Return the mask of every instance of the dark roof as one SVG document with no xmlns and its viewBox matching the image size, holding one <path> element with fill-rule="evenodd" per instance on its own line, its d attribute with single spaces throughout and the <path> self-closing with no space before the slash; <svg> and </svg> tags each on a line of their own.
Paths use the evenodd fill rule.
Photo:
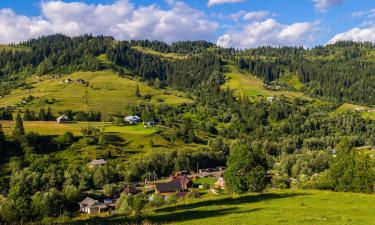
<svg viewBox="0 0 375 225">
<path fill-rule="evenodd" d="M 128 186 L 130 187 L 126 187 L 123 192 L 126 194 L 136 194 L 140 192 L 140 190 L 139 190 L 133 186 Z"/>
<path fill-rule="evenodd" d="M 170 182 L 166 183 L 156 183 L 155 186 L 156 191 L 157 191 L 161 193 L 166 193 L 177 192 L 183 190 L 183 189 L 180 183 L 178 182 Z"/>
<path fill-rule="evenodd" d="M 184 175 L 183 175 L 181 176 L 180 176 L 173 178 L 173 182 L 178 182 L 182 185 L 184 186 L 185 184 L 185 186 L 189 184 L 191 182 L 192 182 L 190 178 L 188 176 Z"/>
</svg>

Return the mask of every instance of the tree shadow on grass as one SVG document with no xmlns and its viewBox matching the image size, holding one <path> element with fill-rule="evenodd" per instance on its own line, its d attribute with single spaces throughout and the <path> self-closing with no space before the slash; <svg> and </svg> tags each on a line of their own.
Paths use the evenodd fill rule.
<svg viewBox="0 0 375 225">
<path fill-rule="evenodd" d="M 279 194 L 275 193 L 264 193 L 266 194 L 252 195 L 248 195 L 237 197 L 227 197 L 219 199 L 205 200 L 193 203 L 167 207 L 155 210 L 155 214 L 145 216 L 138 220 L 129 218 L 122 216 L 100 217 L 96 217 L 81 221 L 77 221 L 68 224 L 76 225 L 95 224 L 142 224 L 141 221 L 148 221 L 152 223 L 160 224 L 171 223 L 181 221 L 197 220 L 198 219 L 211 218 L 224 216 L 230 214 L 237 214 L 250 213 L 262 210 L 261 208 L 255 208 L 247 210 L 239 210 L 238 205 L 249 203 L 254 203 L 263 201 L 267 201 L 275 199 L 289 198 L 307 195 L 310 195 L 307 193 L 283 193 Z M 211 206 L 225 206 L 222 208 L 209 210 L 203 207 L 209 207 Z"/>
<path fill-rule="evenodd" d="M 218 205 L 234 205 L 234 206 L 246 203 L 253 203 L 257 202 L 270 200 L 275 199 L 288 198 L 306 195 L 310 195 L 306 193 L 284 193 L 280 194 L 274 193 L 263 193 L 265 194 L 253 195 L 248 195 L 237 197 L 227 197 L 219 199 L 215 199 L 203 201 L 201 201 L 189 204 L 185 204 L 157 209 L 156 212 L 170 212 L 183 210 L 187 210 L 196 208 L 203 207 Z"/>
</svg>

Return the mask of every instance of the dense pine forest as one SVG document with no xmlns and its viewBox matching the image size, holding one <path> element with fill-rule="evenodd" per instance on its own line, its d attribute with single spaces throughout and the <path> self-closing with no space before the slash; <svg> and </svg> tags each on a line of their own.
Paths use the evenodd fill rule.
<svg viewBox="0 0 375 225">
<path fill-rule="evenodd" d="M 43 78 L 52 76 L 64 80 L 73 73 L 105 71 L 115 72 L 121 79 L 128 79 L 137 83 L 134 95 L 136 102 L 129 102 L 123 95 L 123 111 L 104 116 L 98 111 L 78 111 L 73 107 L 62 112 L 54 109 L 55 105 L 61 104 L 58 99 L 47 99 L 36 103 L 35 96 L 22 99 L 22 105 L 0 105 L 0 121 L 14 121 L 15 125 L 10 132 L 5 132 L 6 125 L 0 126 L 0 191 L 4 190 L 0 198 L 0 222 L 33 221 L 60 215 L 70 218 L 77 212 L 78 202 L 88 195 L 93 195 L 94 190 L 101 190 L 102 197 L 119 197 L 123 188 L 134 182 L 141 182 L 152 177 L 164 178 L 176 171 L 186 170 L 192 174 L 198 168 L 227 167 L 224 175 L 228 193 L 260 192 L 268 188 L 286 189 L 291 188 L 373 193 L 373 185 L 375 181 L 375 167 L 370 149 L 375 145 L 375 121 L 365 117 L 358 111 L 338 111 L 343 103 L 362 105 L 361 111 L 375 106 L 375 46 L 370 43 L 340 42 L 334 44 L 307 49 L 295 47 L 265 47 L 245 50 L 225 49 L 205 41 L 190 41 L 168 44 L 158 41 L 141 40 L 119 41 L 111 37 L 86 35 L 72 38 L 62 35 L 52 35 L 20 43 L 22 50 L 0 49 L 0 97 L 5 100 L 11 93 L 32 90 L 35 83 L 29 83 L 31 77 Z M 91 125 L 83 128 L 76 134 L 69 132 L 58 135 L 40 135 L 38 130 L 27 132 L 26 123 L 32 121 L 53 123 L 62 113 L 70 121 L 101 122 L 124 127 L 123 118 L 128 115 L 138 115 L 143 122 L 156 122 L 161 129 L 143 138 L 137 146 L 130 147 L 134 133 L 120 136 Z M 265 88 L 277 91 L 301 92 L 302 97 L 274 96 L 254 96 L 238 95 L 227 84 L 231 66 L 246 74 L 260 78 Z M 167 93 L 177 90 L 190 100 L 179 104 L 168 104 L 159 99 L 157 105 L 148 101 L 152 96 L 139 88 L 139 84 Z M 139 213 L 143 210 L 131 204 L 138 202 L 151 208 L 159 205 L 155 201 L 140 195 L 131 199 L 120 196 L 119 211 L 126 212 L 132 210 Z M 107 159 L 108 163 L 104 166 L 92 169 L 85 165 L 95 157 Z M 284 76 L 292 76 L 302 84 L 300 89 L 281 82 Z M 85 86 L 86 94 L 82 104 L 88 101 L 88 89 L 95 91 L 95 87 L 88 80 Z M 36 113 L 31 109 L 34 103 L 41 107 Z M 105 64 L 101 58 L 104 54 L 106 58 Z M 176 57 L 163 57 L 168 54 Z"/>
</svg>

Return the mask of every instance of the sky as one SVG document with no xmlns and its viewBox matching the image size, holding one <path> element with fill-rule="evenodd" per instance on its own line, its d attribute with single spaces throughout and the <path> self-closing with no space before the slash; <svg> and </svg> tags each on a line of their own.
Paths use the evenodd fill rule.
<svg viewBox="0 0 375 225">
<path fill-rule="evenodd" d="M 342 40 L 365 41 L 375 42 L 375 0 L 188 0 L 61 0 L 57 1 L 45 0 L 0 0 L 0 43 L 18 43 L 38 36 L 60 33 L 70 36 L 77 36 L 82 34 L 109 35 L 121 40 L 138 39 L 160 40 L 169 43 L 176 41 L 191 40 L 206 40 L 217 44 L 223 47 L 233 47 L 237 49 L 252 48 L 265 45 L 278 46 L 297 46 L 310 47 L 332 43 Z"/>
</svg>

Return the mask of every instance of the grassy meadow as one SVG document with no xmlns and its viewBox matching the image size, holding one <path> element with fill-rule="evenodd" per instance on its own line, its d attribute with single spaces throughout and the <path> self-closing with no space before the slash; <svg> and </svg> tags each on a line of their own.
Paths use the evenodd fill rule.
<svg viewBox="0 0 375 225">
<path fill-rule="evenodd" d="M 200 199 L 180 201 L 177 205 L 169 206 L 154 210 L 150 209 L 146 211 L 143 219 L 151 224 L 202 225 L 200 224 L 211 225 L 248 225 L 252 224 L 257 225 L 265 224 L 269 225 L 286 224 L 290 225 L 333 224 L 337 225 L 348 224 L 375 224 L 373 217 L 375 210 L 374 204 L 375 200 L 375 196 L 363 194 L 341 193 L 326 191 L 292 190 L 272 190 L 262 194 L 251 194 L 235 196 L 205 194 Z M 106 213 L 99 216 L 91 215 L 83 215 L 65 224 L 125 224 L 129 222 L 135 222 L 123 216 L 110 216 Z"/>
<path fill-rule="evenodd" d="M 284 96 L 289 98 L 302 97 L 303 93 L 302 92 L 282 91 L 277 91 L 267 90 L 264 86 L 264 84 L 262 80 L 248 73 L 242 72 L 238 70 L 234 65 L 227 65 L 228 71 L 225 75 L 227 81 L 222 86 L 223 89 L 228 87 L 233 90 L 236 96 L 246 96 L 255 99 L 258 97 Z"/>
<path fill-rule="evenodd" d="M 152 49 L 139 46 L 138 46 L 131 47 L 136 50 L 147 54 L 156 56 L 164 58 L 170 60 L 183 60 L 188 58 L 188 56 L 183 54 L 173 53 L 164 53 L 153 50 Z"/>
<path fill-rule="evenodd" d="M 189 99 L 185 98 L 183 93 L 172 90 L 158 90 L 142 82 L 126 78 L 122 78 L 110 70 L 104 70 L 96 72 L 79 72 L 56 79 L 46 76 L 40 77 L 34 76 L 28 79 L 28 83 L 32 84 L 33 88 L 27 90 L 21 89 L 17 89 L 10 94 L 0 99 L 0 106 L 18 105 L 22 107 L 31 109 L 37 112 L 42 107 L 50 107 L 54 113 L 66 110 L 83 111 L 100 111 L 104 117 L 112 113 L 118 112 L 123 112 L 127 104 L 146 102 L 153 104 L 160 104 L 164 103 L 171 104 L 179 104 L 192 101 Z M 36 98 L 32 101 L 22 106 L 22 99 L 30 95 Z M 83 79 L 89 82 L 88 86 L 76 83 L 76 79 Z M 141 97 L 137 97 L 135 95 L 135 91 L 137 84 L 139 85 Z M 63 80 L 70 78 L 74 82 L 64 83 Z M 142 98 L 145 95 L 150 95 L 152 99 L 148 100 Z M 51 103 L 46 103 L 44 99 L 55 100 Z"/>
<path fill-rule="evenodd" d="M 106 133 L 114 133 L 134 135 L 150 135 L 157 132 L 161 130 L 161 128 L 157 126 L 153 128 L 145 128 L 141 123 L 137 125 L 131 126 L 121 126 L 113 125 L 109 122 L 72 122 L 68 123 L 60 124 L 54 121 L 24 121 L 24 127 L 26 132 L 36 132 L 41 135 L 54 136 L 61 135 L 68 131 L 73 133 L 74 135 L 79 136 L 81 135 L 81 129 L 89 126 L 94 127 L 101 129 Z M 0 121 L 0 123 L 3 127 L 5 134 L 10 135 L 15 126 L 15 121 Z"/>
</svg>

